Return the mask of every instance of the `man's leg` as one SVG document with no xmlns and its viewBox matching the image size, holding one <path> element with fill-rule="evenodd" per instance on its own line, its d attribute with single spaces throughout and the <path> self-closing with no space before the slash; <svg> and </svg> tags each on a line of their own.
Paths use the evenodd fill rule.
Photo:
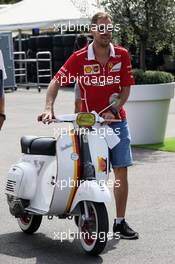
<svg viewBox="0 0 175 264">
<path fill-rule="evenodd" d="M 131 229 L 127 223 L 125 221 L 125 214 L 127 202 L 128 192 L 127 167 L 122 167 L 120 168 L 114 168 L 115 179 L 114 188 L 114 194 L 116 206 L 116 218 L 114 221 L 113 229 L 114 235 L 116 232 L 117 236 L 120 234 L 120 237 L 126 239 L 136 239 L 139 237 L 138 233 Z"/>
<path fill-rule="evenodd" d="M 116 206 L 116 216 L 119 218 L 124 218 L 125 216 L 126 207 L 128 194 L 128 188 L 127 171 L 127 167 L 123 167 L 125 168 L 114 168 L 115 181 L 114 186 L 114 194 Z"/>
<path fill-rule="evenodd" d="M 138 233 L 131 229 L 127 223 L 125 221 L 125 215 L 128 193 L 128 182 L 127 177 L 128 169 L 127 167 L 132 165 L 133 164 L 130 143 L 130 136 L 127 121 L 123 121 L 117 124 L 115 123 L 114 122 L 111 126 L 115 132 L 119 131 L 120 133 L 118 135 L 120 139 L 120 140 L 119 144 L 115 146 L 111 151 L 110 149 L 110 160 L 114 171 L 115 177 L 114 190 L 114 194 L 116 205 L 116 219 L 114 219 L 114 223 L 113 228 L 114 235 L 120 233 L 120 237 L 122 238 L 129 239 L 134 239 L 138 238 Z"/>
</svg>

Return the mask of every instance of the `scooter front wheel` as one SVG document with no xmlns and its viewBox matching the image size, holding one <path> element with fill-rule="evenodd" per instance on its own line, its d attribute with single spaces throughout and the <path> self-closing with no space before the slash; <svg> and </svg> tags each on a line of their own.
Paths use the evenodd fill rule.
<svg viewBox="0 0 175 264">
<path fill-rule="evenodd" d="M 37 231 L 40 226 L 42 220 L 42 216 L 40 215 L 32 215 L 26 214 L 22 216 L 18 218 L 17 217 L 18 224 L 21 229 L 24 233 L 31 234 L 32 234 Z"/>
<path fill-rule="evenodd" d="M 105 247 L 107 242 L 107 238 L 109 227 L 108 216 L 106 208 L 104 203 L 89 202 L 87 201 L 88 214 L 89 214 L 88 220 L 84 220 L 82 214 L 79 218 L 78 224 L 80 241 L 83 248 L 89 255 L 97 255 L 101 253 Z"/>
</svg>

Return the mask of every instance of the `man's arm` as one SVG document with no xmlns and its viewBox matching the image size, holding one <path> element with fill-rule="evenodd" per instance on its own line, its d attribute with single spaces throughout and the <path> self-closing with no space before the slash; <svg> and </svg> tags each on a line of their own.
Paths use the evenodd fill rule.
<svg viewBox="0 0 175 264">
<path fill-rule="evenodd" d="M 116 112 L 119 112 L 121 107 L 125 104 L 128 99 L 128 98 L 130 94 L 130 86 L 126 86 L 122 87 L 122 90 L 120 94 L 120 102 L 116 110 Z M 108 110 L 102 114 L 102 117 L 105 119 L 114 119 L 115 117 L 114 112 L 113 114 L 111 110 Z M 108 124 L 112 123 L 109 121 L 110 122 L 105 122 Z"/>
<path fill-rule="evenodd" d="M 53 118 L 54 118 L 54 104 L 58 91 L 59 87 L 70 83 L 70 76 L 76 78 L 77 76 L 78 71 L 76 70 L 77 68 L 78 63 L 77 62 L 77 58 L 75 54 L 73 53 L 65 63 L 59 70 L 51 81 L 49 85 L 47 90 L 45 107 L 44 112 L 39 115 L 38 117 L 38 121 L 42 121 L 44 123 L 51 123 Z"/>
<path fill-rule="evenodd" d="M 1 68 L 0 71 L 0 129 L 1 129 L 5 119 L 5 99 L 4 95 L 3 82 L 3 72 Z M 2 60 L 0 63 L 3 62 Z M 0 59 L 2 59 L 1 57 Z"/>
<path fill-rule="evenodd" d="M 130 94 L 130 86 L 125 86 L 121 88 L 120 98 L 120 102 L 118 106 L 118 112 L 122 106 L 126 103 Z"/>
<path fill-rule="evenodd" d="M 58 93 L 58 90 L 60 86 L 58 82 L 54 79 L 52 79 L 47 89 L 46 98 L 46 100 L 44 112 L 41 113 L 38 117 L 38 121 L 42 121 L 44 123 L 51 123 L 53 118 L 54 118 L 54 103 Z"/>
<path fill-rule="evenodd" d="M 1 98 L 0 96 L 0 129 L 1 129 L 5 119 L 5 111 L 4 113 L 5 109 L 5 100 L 3 95 Z"/>
</svg>

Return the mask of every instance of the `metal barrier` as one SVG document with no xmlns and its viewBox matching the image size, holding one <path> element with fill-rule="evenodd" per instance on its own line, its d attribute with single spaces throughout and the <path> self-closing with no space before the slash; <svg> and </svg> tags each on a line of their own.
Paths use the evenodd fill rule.
<svg viewBox="0 0 175 264">
<path fill-rule="evenodd" d="M 24 82 L 24 84 L 27 84 L 28 80 L 27 79 L 27 70 L 26 53 L 24 52 L 15 52 L 13 53 L 14 57 L 14 62 L 15 66 L 14 69 L 15 73 L 16 85 L 18 85 L 20 83 Z"/>
<path fill-rule="evenodd" d="M 32 59 L 28 59 L 25 52 L 14 52 L 15 73 L 15 75 L 17 87 L 26 87 L 27 90 L 31 87 L 36 87 L 40 93 L 42 87 L 46 86 L 47 87 L 52 78 L 52 57 L 51 52 L 47 51 L 42 51 L 44 52 L 37 52 L 36 54 L 36 58 Z M 28 73 L 27 66 L 31 64 L 31 63 L 35 63 L 36 65 L 36 82 L 29 82 L 28 79 Z M 42 82 L 43 78 L 48 78 L 48 82 Z M 44 62 L 44 67 L 43 65 Z"/>
</svg>

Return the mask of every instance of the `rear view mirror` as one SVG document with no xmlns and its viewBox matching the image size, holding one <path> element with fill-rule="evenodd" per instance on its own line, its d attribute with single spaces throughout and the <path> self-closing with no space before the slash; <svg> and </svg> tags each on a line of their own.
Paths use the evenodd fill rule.
<svg viewBox="0 0 175 264">
<path fill-rule="evenodd" d="M 117 109 L 117 108 L 120 103 L 120 94 L 116 93 L 114 93 L 110 96 L 109 101 L 109 102 L 112 108 Z"/>
</svg>

